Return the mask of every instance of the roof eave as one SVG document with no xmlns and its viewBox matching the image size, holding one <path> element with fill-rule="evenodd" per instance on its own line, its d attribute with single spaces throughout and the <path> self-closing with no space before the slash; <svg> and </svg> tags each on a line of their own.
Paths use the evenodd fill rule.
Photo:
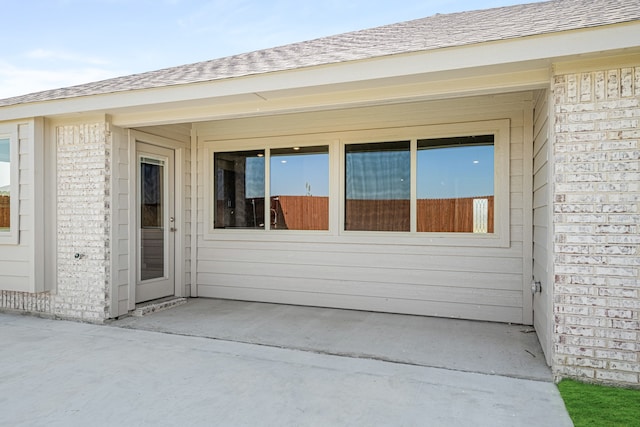
<svg viewBox="0 0 640 427">
<path fill-rule="evenodd" d="M 626 23 L 576 30 L 411 53 L 400 54 L 354 61 L 198 83 L 153 88 L 14 105 L 0 108 L 0 120 L 10 120 L 41 116 L 62 116 L 93 112 L 113 113 L 119 110 L 145 109 L 152 106 L 209 102 L 214 103 L 253 101 L 265 98 L 259 94 L 287 91 L 291 92 L 316 87 L 328 88 L 349 85 L 363 86 L 368 82 L 392 82 L 418 76 L 423 79 L 449 72 L 473 71 L 486 72 L 497 67 L 518 70 L 533 69 L 559 61 L 565 61 L 596 53 L 608 54 L 629 49 L 637 49 L 640 45 L 640 20 Z"/>
</svg>

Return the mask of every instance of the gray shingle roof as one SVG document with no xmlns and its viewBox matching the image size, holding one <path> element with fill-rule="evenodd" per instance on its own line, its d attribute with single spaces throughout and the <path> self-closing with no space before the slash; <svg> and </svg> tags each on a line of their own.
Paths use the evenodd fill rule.
<svg viewBox="0 0 640 427">
<path fill-rule="evenodd" d="M 430 17 L 312 40 L 213 60 L 121 77 L 59 89 L 51 90 L 0 100 L 0 107 L 35 102 L 210 81 L 379 57 L 397 54 L 423 51 L 579 29 L 640 20 L 640 0 L 557 0 L 544 2 L 449 14 L 438 14 Z"/>
</svg>

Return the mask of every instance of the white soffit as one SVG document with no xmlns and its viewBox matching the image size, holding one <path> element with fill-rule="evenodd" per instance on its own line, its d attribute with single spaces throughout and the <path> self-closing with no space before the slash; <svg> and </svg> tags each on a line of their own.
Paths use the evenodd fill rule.
<svg viewBox="0 0 640 427">
<path fill-rule="evenodd" d="M 230 96 L 224 104 L 219 99 L 203 100 L 180 106 L 155 105 L 150 108 L 129 108 L 113 112 L 111 116 L 115 125 L 127 127 L 216 120 L 253 116 L 311 111 L 426 100 L 518 91 L 539 88 L 548 86 L 550 76 L 548 67 L 525 72 L 517 72 L 495 75 L 443 80 L 431 80 L 420 83 L 386 85 L 384 81 L 376 81 L 365 87 L 341 87 L 341 91 L 334 86 L 311 87 L 293 91 L 278 91 L 256 94 L 252 101 L 240 102 Z"/>
</svg>

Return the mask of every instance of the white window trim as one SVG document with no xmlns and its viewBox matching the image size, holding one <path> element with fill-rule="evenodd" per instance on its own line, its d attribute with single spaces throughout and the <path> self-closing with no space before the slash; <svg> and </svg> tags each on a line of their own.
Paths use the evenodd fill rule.
<svg viewBox="0 0 640 427">
<path fill-rule="evenodd" d="M 509 168 L 510 150 L 510 119 L 423 126 L 400 129 L 387 129 L 353 133 L 347 137 L 341 139 L 341 147 L 340 200 L 344 206 L 346 194 L 344 193 L 346 174 L 344 148 L 346 144 L 372 142 L 370 143 L 398 140 L 411 140 L 411 191 L 410 232 L 368 231 L 344 231 L 345 217 L 344 207 L 340 212 L 340 233 L 345 236 L 360 236 L 366 239 L 393 236 L 395 241 L 410 244 L 411 239 L 421 240 L 425 245 L 508 247 L 510 243 L 510 218 L 509 211 L 510 187 L 509 183 L 510 172 Z M 494 134 L 494 233 L 488 234 L 450 232 L 416 232 L 417 162 L 417 140 L 424 139 L 456 137 L 482 134 Z"/>
<path fill-rule="evenodd" d="M 0 127 L 0 139 L 9 139 L 10 149 L 10 154 L 11 172 L 10 177 L 11 181 L 10 185 L 11 203 L 10 220 L 11 224 L 9 232 L 0 232 L 0 245 L 15 245 L 19 244 L 19 217 L 20 204 L 19 183 L 19 161 L 20 160 L 18 130 L 17 125 L 5 125 Z"/>
<path fill-rule="evenodd" d="M 334 177 L 335 171 L 334 161 L 337 142 L 330 138 L 318 138 L 306 137 L 289 137 L 267 138 L 245 139 L 241 142 L 237 141 L 223 141 L 212 143 L 206 143 L 204 151 L 207 160 L 204 164 L 205 169 L 204 173 L 205 209 L 206 232 L 204 236 L 205 240 L 218 240 L 222 235 L 230 234 L 240 237 L 244 235 L 254 236 L 262 234 L 268 235 L 267 240 L 272 239 L 275 234 L 291 234 L 304 236 L 331 235 L 336 228 L 332 221 L 336 188 Z M 271 230 L 269 221 L 266 221 L 264 229 L 215 229 L 213 223 L 215 199 L 213 180 L 214 176 L 214 153 L 219 152 L 254 150 L 265 149 L 265 200 L 270 200 L 270 150 L 277 148 L 289 148 L 295 146 L 305 147 L 310 146 L 329 146 L 329 230 Z M 265 202 L 265 218 L 269 218 L 269 206 Z"/>
<path fill-rule="evenodd" d="M 392 245 L 443 246 L 496 247 L 510 247 L 510 119 L 491 120 L 420 126 L 320 134 L 300 135 L 293 137 L 276 137 L 221 141 L 204 141 L 204 153 L 207 159 L 204 163 L 205 221 L 204 240 L 281 241 L 285 242 L 308 241 L 323 243 L 379 244 Z M 259 230 L 213 229 L 213 208 L 215 197 L 213 193 L 213 153 L 218 152 L 291 147 L 298 146 L 329 145 L 329 177 L 329 231 L 282 230 L 272 231 L 267 228 Z M 416 177 L 417 139 L 424 139 L 474 135 L 494 134 L 494 233 L 488 234 L 446 232 L 448 233 L 416 232 Z M 409 232 L 371 231 L 344 231 L 345 213 L 345 144 L 385 142 L 394 140 L 411 140 L 411 228 Z M 269 182 L 268 167 L 265 167 L 265 182 Z M 265 198 L 270 189 L 266 188 Z"/>
</svg>

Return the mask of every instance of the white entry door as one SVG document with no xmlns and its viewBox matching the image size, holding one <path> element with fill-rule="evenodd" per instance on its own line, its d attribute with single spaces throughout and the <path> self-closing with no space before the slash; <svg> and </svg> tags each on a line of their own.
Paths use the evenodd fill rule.
<svg viewBox="0 0 640 427">
<path fill-rule="evenodd" d="M 175 252 L 175 235 L 176 231 L 174 197 L 174 150 L 141 143 L 137 143 L 137 260 L 137 274 L 135 298 L 136 303 L 157 299 L 175 294 L 175 276 L 174 272 Z"/>
</svg>

